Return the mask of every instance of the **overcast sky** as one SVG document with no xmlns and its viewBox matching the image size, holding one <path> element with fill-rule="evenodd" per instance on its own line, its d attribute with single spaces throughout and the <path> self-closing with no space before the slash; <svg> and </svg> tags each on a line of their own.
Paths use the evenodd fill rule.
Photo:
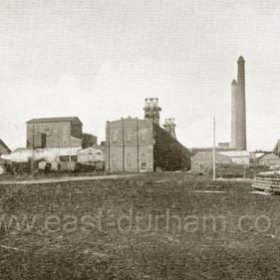
<svg viewBox="0 0 280 280">
<path fill-rule="evenodd" d="M 188 147 L 212 146 L 212 120 L 215 113 L 217 121 L 217 141 L 223 142 L 230 141 L 230 112 L 231 82 L 236 76 L 238 55 L 243 55 L 246 61 L 247 129 L 249 149 L 272 149 L 280 135 L 280 93 L 279 89 L 280 59 L 280 0 L 274 0 L 125 0 L 0 0 L 0 137 L 12 148 L 25 146 L 25 121 L 37 117 L 78 116 L 83 123 L 85 132 L 96 134 L 100 140 L 104 140 L 106 121 L 128 116 L 143 118 L 144 98 L 149 97 L 158 97 L 162 108 L 161 121 L 168 117 L 176 118 L 178 140 Z"/>
</svg>

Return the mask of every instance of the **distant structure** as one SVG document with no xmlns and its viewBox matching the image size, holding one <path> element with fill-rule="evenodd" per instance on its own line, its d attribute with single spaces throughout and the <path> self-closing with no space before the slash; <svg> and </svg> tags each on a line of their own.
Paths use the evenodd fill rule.
<svg viewBox="0 0 280 280">
<path fill-rule="evenodd" d="M 200 151 L 195 154 L 191 159 L 191 169 L 192 173 L 197 174 L 205 174 L 210 175 L 210 174 L 213 170 L 213 151 L 211 150 L 206 150 L 204 151 Z M 224 155 L 218 151 L 216 151 L 215 156 L 216 162 L 216 166 L 223 165 L 228 165 L 232 164 L 232 161 L 230 157 L 226 155 Z"/>
<path fill-rule="evenodd" d="M 245 62 L 244 57 L 240 56 L 237 62 L 238 66 L 238 76 L 237 81 L 233 79 L 231 86 L 232 94 L 231 92 L 232 97 L 231 116 L 231 148 L 236 150 L 243 151 L 247 150 L 246 129 L 246 109 L 245 86 Z"/>
<path fill-rule="evenodd" d="M 82 147 L 82 123 L 78 117 L 59 117 L 57 118 L 41 118 L 29 120 L 27 123 L 27 148 L 61 148 Z"/>
<path fill-rule="evenodd" d="M 10 148 L 0 139 L 0 156 L 3 154 L 10 154 L 11 152 Z"/>
<path fill-rule="evenodd" d="M 271 167 L 280 167 L 280 158 L 278 156 L 271 152 L 272 153 L 266 153 L 262 155 L 262 156 L 258 158 L 258 164 Z"/>
<path fill-rule="evenodd" d="M 159 170 L 169 171 L 178 170 L 186 170 L 190 169 L 190 151 L 172 137 L 169 132 L 155 124 L 150 120 L 143 120 L 135 118 L 126 118 L 106 123 L 106 151 L 105 155 L 106 171 L 111 173 L 126 172 L 151 172 Z"/>
<path fill-rule="evenodd" d="M 82 136 L 82 148 L 85 149 L 90 147 L 97 146 L 98 140 L 97 136 L 91 134 L 85 133 L 83 133 Z"/>
<path fill-rule="evenodd" d="M 147 120 L 152 120 L 152 122 L 158 125 L 160 125 L 160 113 L 161 109 L 158 103 L 158 98 L 146 98 L 145 101 L 145 108 L 144 106 L 145 118 Z"/>
<path fill-rule="evenodd" d="M 165 124 L 163 126 L 166 131 L 170 133 L 171 136 L 175 139 L 176 139 L 176 135 L 175 128 L 176 127 L 175 120 L 174 118 L 169 118 L 165 120 Z"/>
<path fill-rule="evenodd" d="M 109 172 L 130 172 L 153 171 L 154 168 L 153 163 L 153 123 L 149 120 L 140 120 L 136 118 L 127 118 L 111 122 L 107 122 L 106 131 L 106 159 L 105 157 L 106 169 Z"/>
</svg>

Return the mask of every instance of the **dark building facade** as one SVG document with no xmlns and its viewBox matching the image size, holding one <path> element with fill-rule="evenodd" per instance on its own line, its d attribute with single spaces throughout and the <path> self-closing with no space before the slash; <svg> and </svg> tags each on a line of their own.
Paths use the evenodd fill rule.
<svg viewBox="0 0 280 280">
<path fill-rule="evenodd" d="M 98 144 L 98 140 L 97 136 L 91 134 L 85 133 L 83 133 L 82 138 L 82 148 L 84 149 L 95 146 Z"/>
<path fill-rule="evenodd" d="M 82 122 L 76 117 L 60 117 L 58 118 L 48 118 L 32 119 L 27 122 L 27 148 L 56 148 L 77 147 L 81 147 L 82 139 Z"/>
</svg>

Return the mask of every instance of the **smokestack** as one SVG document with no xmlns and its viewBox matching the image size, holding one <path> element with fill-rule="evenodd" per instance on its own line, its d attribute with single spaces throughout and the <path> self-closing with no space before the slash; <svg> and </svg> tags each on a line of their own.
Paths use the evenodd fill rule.
<svg viewBox="0 0 280 280">
<path fill-rule="evenodd" d="M 160 113 L 161 109 L 158 103 L 158 98 L 146 98 L 145 101 L 144 114 L 145 112 L 145 119 L 148 119 L 153 121 L 153 123 L 157 124 L 159 127 L 160 123 Z"/>
<path fill-rule="evenodd" d="M 175 139 L 177 139 L 176 137 L 175 126 L 176 128 L 175 120 L 174 118 L 170 118 L 165 120 L 165 124 L 163 125 L 166 131 Z"/>
<path fill-rule="evenodd" d="M 231 88 L 231 147 L 234 149 L 238 148 L 237 147 L 236 135 L 237 131 L 237 103 L 238 89 L 238 85 L 235 79 L 232 81 Z"/>
<path fill-rule="evenodd" d="M 232 148 L 239 150 L 247 150 L 246 131 L 246 109 L 245 86 L 245 60 L 241 55 L 237 61 L 238 67 L 237 83 L 235 80 L 232 83 L 232 113 L 231 128 L 232 132 L 231 143 Z"/>
</svg>

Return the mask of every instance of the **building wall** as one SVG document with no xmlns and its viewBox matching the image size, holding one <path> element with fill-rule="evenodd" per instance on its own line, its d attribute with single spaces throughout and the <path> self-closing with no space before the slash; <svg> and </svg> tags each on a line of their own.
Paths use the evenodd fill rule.
<svg viewBox="0 0 280 280">
<path fill-rule="evenodd" d="M 84 149 L 78 151 L 78 162 L 85 163 L 93 163 L 99 161 L 103 161 L 104 163 L 104 152 L 100 149 L 98 149 L 91 147 Z"/>
<path fill-rule="evenodd" d="M 259 163 L 260 165 L 271 166 L 280 166 L 280 158 L 272 153 L 271 154 L 267 154 L 263 156 L 259 159 Z"/>
<path fill-rule="evenodd" d="M 38 148 L 44 146 L 43 142 L 44 142 L 43 138 L 45 137 L 46 147 L 51 148 L 76 147 L 81 146 L 81 141 L 77 141 L 82 137 L 82 125 L 77 123 L 65 122 L 44 122 L 42 123 L 27 123 L 27 148 L 31 148 L 33 147 Z M 70 136 L 74 136 L 71 138 Z"/>
<path fill-rule="evenodd" d="M 213 167 L 213 155 L 212 151 L 208 151 L 210 152 L 200 152 L 195 155 L 191 158 L 191 169 L 193 173 L 200 174 L 200 173 L 204 174 L 208 174 L 212 171 Z M 232 164 L 232 160 L 227 156 L 217 153 L 216 153 L 215 157 L 217 166 L 218 165 L 225 164 Z"/>
<path fill-rule="evenodd" d="M 153 126 L 151 120 L 141 120 L 130 118 L 112 122 L 108 122 L 106 128 L 106 170 L 109 172 L 130 172 L 149 171 L 153 171 Z"/>
<path fill-rule="evenodd" d="M 234 164 L 245 165 L 249 165 L 250 161 L 250 153 L 246 151 L 220 151 L 220 153 L 231 158 L 231 159 Z"/>
</svg>

